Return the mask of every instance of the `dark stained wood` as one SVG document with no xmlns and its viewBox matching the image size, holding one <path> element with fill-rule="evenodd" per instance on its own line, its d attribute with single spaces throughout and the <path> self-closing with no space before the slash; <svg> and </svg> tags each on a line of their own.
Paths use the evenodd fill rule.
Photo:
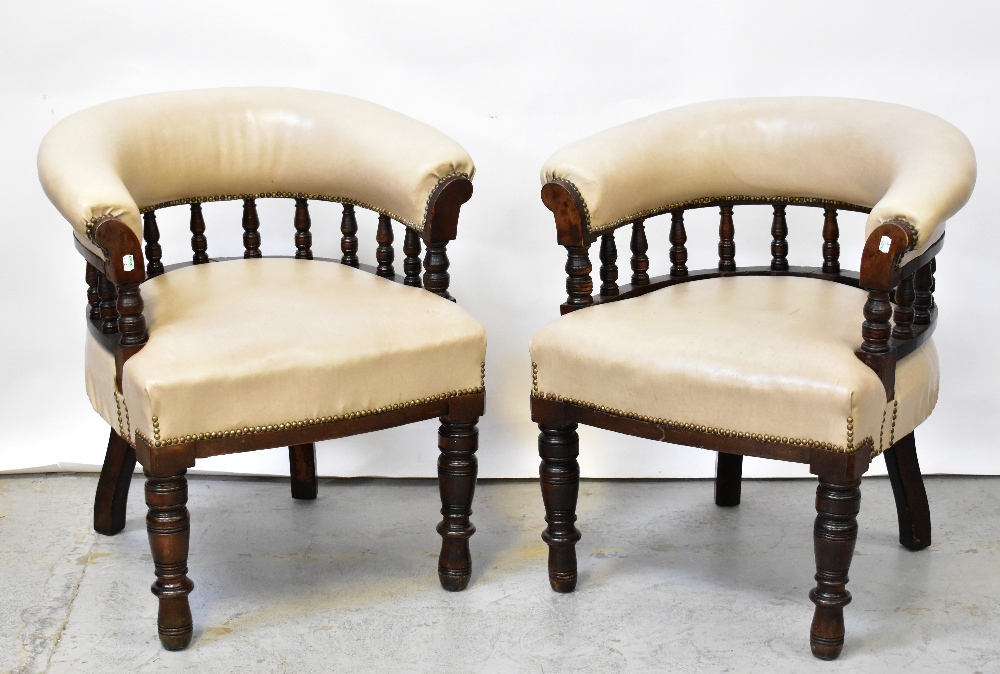
<svg viewBox="0 0 1000 674">
<path fill-rule="evenodd" d="M 853 556 L 858 529 L 856 518 L 860 508 L 860 481 L 842 484 L 825 481 L 821 475 L 816 497 L 817 515 L 814 528 L 814 551 L 816 563 L 816 587 L 810 591 L 810 598 L 816 607 L 810 633 L 810 643 L 813 654 L 820 659 L 831 660 L 839 656 L 843 648 L 845 628 L 842 609 L 851 601 L 851 595 L 846 589 L 849 569 Z"/>
<path fill-rule="evenodd" d="M 566 282 L 567 300 L 561 307 L 561 313 L 565 314 L 575 310 L 592 304 L 593 281 L 591 276 L 592 268 L 590 260 L 588 247 L 580 246 L 567 246 L 567 262 L 565 268 L 567 276 Z"/>
<path fill-rule="evenodd" d="M 145 251 L 147 262 L 146 272 L 148 278 L 152 278 L 164 273 L 164 267 L 162 263 L 162 248 L 159 243 L 160 235 L 158 228 L 154 211 L 149 211 L 143 215 L 143 237 L 146 242 Z"/>
<path fill-rule="evenodd" d="M 839 229 L 837 217 L 837 209 L 831 205 L 824 208 L 824 223 L 822 234 L 824 242 L 822 246 L 823 262 L 822 268 L 824 273 L 835 274 L 839 273 L 840 269 L 839 257 L 840 253 L 839 238 Z"/>
<path fill-rule="evenodd" d="M 376 274 L 381 277 L 390 278 L 395 276 L 395 271 L 393 266 L 394 258 L 394 252 L 393 245 L 394 238 L 391 219 L 385 215 L 379 215 L 376 239 L 378 246 L 376 251 L 377 269 Z"/>
<path fill-rule="evenodd" d="M 314 257 L 311 249 L 312 242 L 311 225 L 311 221 L 308 209 L 308 200 L 301 198 L 295 198 L 295 205 L 294 227 L 296 231 L 294 239 L 296 248 L 295 258 L 311 260 Z"/>
<path fill-rule="evenodd" d="M 883 383 L 888 400 L 892 398 L 894 387 L 895 359 L 890 346 L 892 308 L 887 292 L 880 290 L 869 290 L 868 297 L 863 309 L 864 319 L 861 330 L 863 342 L 856 355 L 878 374 Z"/>
<path fill-rule="evenodd" d="M 421 240 L 417 232 L 407 227 L 405 233 L 403 250 L 405 255 L 404 262 L 404 284 L 408 286 L 417 287 L 422 287 L 420 272 L 422 268 L 422 262 L 420 257 L 421 251 Z"/>
<path fill-rule="evenodd" d="M 649 276 L 648 274 L 649 262 L 647 254 L 648 246 L 645 231 L 644 220 L 639 219 L 632 223 L 632 233 L 630 245 L 632 255 L 630 260 L 632 272 L 631 283 L 634 286 L 649 285 Z"/>
<path fill-rule="evenodd" d="M 190 231 L 192 232 L 191 243 L 194 264 L 203 264 L 210 262 L 207 252 L 207 239 L 204 233 L 206 229 L 202 211 L 201 203 L 192 203 L 190 206 L 191 213 L 190 222 Z"/>
<path fill-rule="evenodd" d="M 914 298 L 912 304 L 914 314 L 913 323 L 920 325 L 930 324 L 931 316 L 930 310 L 933 303 L 933 297 L 931 290 L 933 283 L 932 260 L 920 267 L 913 278 L 913 286 Z"/>
<path fill-rule="evenodd" d="M 720 242 L 718 246 L 719 260 L 718 270 L 726 272 L 736 271 L 733 213 L 733 208 L 731 203 L 725 203 L 720 206 L 720 225 L 719 230 Z"/>
<path fill-rule="evenodd" d="M 541 537 L 549 547 L 548 566 L 550 585 L 557 592 L 571 592 L 576 588 L 578 573 L 575 546 L 582 536 L 575 525 L 577 519 L 576 510 L 579 491 L 580 471 L 577 459 L 579 452 L 579 442 L 576 423 L 570 423 L 560 427 L 551 427 L 539 424 L 540 432 L 538 444 L 541 461 L 539 472 L 547 526 Z"/>
<path fill-rule="evenodd" d="M 195 586 L 187 576 L 187 561 L 189 548 L 190 528 L 189 514 L 186 507 L 188 494 L 185 470 L 170 475 L 153 475 L 147 468 L 145 492 L 148 509 L 147 529 L 156 577 L 151 591 L 159 600 L 158 628 L 161 644 L 168 650 L 180 650 L 187 647 L 192 637 L 193 625 L 188 596 Z"/>
<path fill-rule="evenodd" d="M 771 270 L 779 272 L 788 271 L 789 267 L 787 259 L 788 248 L 787 235 L 786 206 L 783 204 L 775 204 L 773 207 L 773 216 L 771 228 L 772 241 L 771 246 L 772 259 L 770 265 Z"/>
<path fill-rule="evenodd" d="M 148 339 L 145 320 L 143 313 L 144 304 L 139 289 L 139 283 L 127 283 L 119 286 L 117 302 L 118 322 L 120 337 L 119 343 L 124 347 L 131 347 L 140 346 L 146 343 Z"/>
<path fill-rule="evenodd" d="M 724 452 L 717 452 L 717 457 L 715 487 L 715 503 L 719 506 L 735 506 L 740 505 L 742 468 L 743 456 L 738 454 L 731 454 Z"/>
<path fill-rule="evenodd" d="M 681 277 L 688 275 L 688 270 L 686 265 L 688 257 L 686 246 L 687 237 L 685 229 L 683 209 L 677 209 L 671 212 L 671 227 L 669 237 L 671 245 L 669 256 L 671 263 L 670 276 L 675 277 Z"/>
<path fill-rule="evenodd" d="M 426 220 L 424 229 L 422 233 L 425 243 L 446 243 L 457 238 L 457 227 L 461 206 L 469 200 L 473 193 L 473 186 L 470 180 L 461 176 L 450 176 L 440 182 L 430 196 L 428 203 Z"/>
<path fill-rule="evenodd" d="M 617 295 L 619 291 L 617 282 L 618 276 L 618 268 L 616 264 L 617 258 L 617 250 L 613 232 L 602 235 L 601 240 L 600 256 L 601 262 L 600 275 L 602 282 L 600 294 L 605 297 Z"/>
<path fill-rule="evenodd" d="M 342 254 L 341 263 L 345 265 L 357 268 L 359 264 L 359 260 L 357 256 L 358 246 L 358 240 L 356 236 L 358 228 L 355 215 L 354 206 L 349 204 L 344 204 L 341 225 L 342 238 L 341 239 L 341 248 Z"/>
<path fill-rule="evenodd" d="M 128 494 L 136 463 L 136 457 L 133 448 L 113 430 L 111 429 L 106 454 L 95 495 L 94 514 L 94 530 L 100 534 L 111 536 L 125 528 Z"/>
<path fill-rule="evenodd" d="M 86 265 L 85 280 L 88 287 L 87 293 L 88 305 L 88 318 L 92 321 L 101 321 L 101 298 L 99 292 L 100 277 L 101 275 L 97 268 L 88 262 Z"/>
<path fill-rule="evenodd" d="M 587 211 L 579 194 L 575 187 L 567 181 L 557 179 L 544 185 L 541 192 L 541 197 L 544 204 L 553 214 L 556 222 L 558 244 L 566 247 L 571 246 L 584 247 L 596 240 L 596 235 L 590 232 Z"/>
<path fill-rule="evenodd" d="M 117 295 L 117 289 L 107 276 L 99 273 L 98 282 L 99 280 L 98 293 L 100 301 L 100 316 L 102 323 L 102 332 L 106 334 L 116 334 L 118 330 Z"/>
<path fill-rule="evenodd" d="M 899 264 L 902 258 L 914 245 L 914 238 L 906 222 L 897 220 L 888 220 L 878 227 L 868 236 L 862 254 L 860 274 L 860 284 L 862 288 L 883 290 L 888 292 L 896 286 L 903 274 Z"/>
<path fill-rule="evenodd" d="M 899 529 L 899 542 L 910 550 L 920 550 L 931 546 L 931 523 L 928 500 L 917 456 L 913 432 L 897 441 L 883 453 L 896 505 Z"/>
<path fill-rule="evenodd" d="M 912 325 L 914 318 L 914 312 L 913 305 L 914 299 L 913 276 L 907 276 L 902 279 L 897 287 L 894 295 L 895 307 L 893 318 L 894 324 L 891 337 L 902 340 L 907 340 L 913 338 L 913 330 Z"/>
<path fill-rule="evenodd" d="M 246 259 L 257 259 L 262 257 L 262 253 L 260 249 L 261 241 L 259 230 L 260 225 L 255 200 L 254 198 L 243 199 L 242 227 L 244 231 L 243 237 L 244 251 L 243 257 Z"/>
<path fill-rule="evenodd" d="M 315 443 L 288 446 L 290 471 L 291 494 L 294 499 L 305 500 L 313 500 L 317 498 L 318 490 L 318 485 L 315 450 Z"/>
<path fill-rule="evenodd" d="M 448 269 L 450 265 L 447 255 L 446 242 L 428 242 L 423 262 L 425 272 L 423 278 L 423 288 L 447 299 L 455 301 L 448 291 L 450 280 Z"/>
<path fill-rule="evenodd" d="M 438 473 L 442 520 L 437 527 L 437 531 L 442 538 L 438 569 L 439 579 L 443 588 L 450 591 L 464 590 L 468 586 L 472 568 L 469 540 L 476 530 L 470 519 L 478 468 L 477 460 L 475 456 L 478 446 L 477 418 L 442 417 L 439 432 L 439 448 Z"/>
</svg>

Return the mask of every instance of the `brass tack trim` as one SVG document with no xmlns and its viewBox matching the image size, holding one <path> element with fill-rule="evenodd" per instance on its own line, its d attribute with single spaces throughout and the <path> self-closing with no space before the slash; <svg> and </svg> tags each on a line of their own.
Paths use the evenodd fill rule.
<svg viewBox="0 0 1000 674">
<path fill-rule="evenodd" d="M 395 410 L 399 410 L 422 404 L 465 395 L 485 393 L 484 387 L 455 390 L 402 403 L 397 403 L 373 409 L 350 412 L 345 414 L 277 423 L 261 426 L 247 427 L 206 432 L 165 439 L 159 437 L 158 420 L 154 423 L 154 438 L 152 441 L 138 429 L 134 432 L 149 445 L 155 447 L 165 447 L 200 440 L 234 437 L 315 425 L 356 419 Z"/>
<path fill-rule="evenodd" d="M 681 430 L 692 430 L 725 437 L 732 437 L 777 443 L 814 449 L 820 449 L 833 452 L 849 454 L 874 444 L 872 438 L 868 437 L 856 448 L 853 443 L 853 430 L 846 447 L 844 447 L 825 442 L 807 439 L 793 438 L 718 428 L 661 418 L 647 416 L 562 396 L 557 394 L 537 392 L 537 384 L 533 391 L 533 397 L 567 403 L 618 416 Z M 537 365 L 533 363 L 533 372 L 537 377 Z"/>
</svg>

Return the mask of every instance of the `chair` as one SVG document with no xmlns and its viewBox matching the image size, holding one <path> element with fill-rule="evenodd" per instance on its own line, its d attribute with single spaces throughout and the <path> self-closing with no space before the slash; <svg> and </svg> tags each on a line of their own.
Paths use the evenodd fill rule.
<svg viewBox="0 0 1000 674">
<path fill-rule="evenodd" d="M 477 470 L 478 420 L 483 411 L 486 337 L 483 328 L 450 297 L 446 245 L 455 238 L 460 208 L 472 195 L 473 162 L 462 147 L 433 128 L 377 105 L 335 94 L 290 89 L 246 88 L 156 94 L 110 102 L 73 115 L 56 125 L 44 139 L 38 157 L 39 177 L 50 200 L 72 225 L 76 247 L 86 260 L 87 301 L 86 386 L 91 403 L 112 428 L 95 499 L 95 531 L 112 536 L 124 527 L 128 488 L 136 460 L 144 467 L 148 533 L 157 578 L 151 590 L 159 599 L 158 636 L 166 649 L 183 649 L 193 637 L 187 568 L 189 532 L 186 470 L 205 457 L 288 445 L 293 498 L 317 497 L 314 443 L 440 417 L 438 472 L 442 503 L 440 581 L 447 590 L 465 589 L 472 569 L 468 541 L 475 530 L 469 519 Z M 238 258 L 209 258 L 202 203 L 242 199 L 244 254 Z M 256 201 L 263 198 L 294 199 L 294 257 L 263 257 Z M 158 209 L 189 204 L 192 261 L 164 266 L 156 215 Z M 341 255 L 337 260 L 313 256 L 309 200 L 343 203 Z M 377 212 L 377 267 L 359 264 L 356 206 Z M 392 220 L 404 225 L 402 274 L 394 266 Z"/>
<path fill-rule="evenodd" d="M 969 199 L 976 173 L 973 149 L 960 131 L 935 116 L 898 105 L 834 98 L 775 98 L 711 102 L 666 111 L 617 127 L 559 149 L 544 165 L 542 199 L 555 218 L 558 243 L 568 249 L 566 298 L 558 318 L 535 333 L 530 348 L 533 369 L 532 418 L 538 425 L 551 587 L 558 592 L 573 592 L 577 579 L 578 424 L 718 452 L 714 499 L 719 506 L 738 505 L 743 455 L 806 463 L 818 479 L 814 541 L 817 585 L 809 595 L 816 607 L 810 637 L 814 656 L 835 659 L 844 647 L 843 607 L 852 600 L 846 586 L 857 533 L 861 478 L 876 455 L 884 454 L 897 507 L 901 544 L 915 551 L 930 545 L 930 516 L 914 443 L 914 429 L 931 413 L 938 395 L 938 359 L 931 336 L 936 324 L 934 261 L 944 242 L 945 221 Z M 738 267 L 734 242 L 734 206 L 767 203 L 773 207 L 771 263 L 762 267 Z M 821 267 L 789 266 L 786 216 L 791 207 L 822 208 Z M 699 208 L 719 208 L 718 268 L 688 270 L 684 213 Z M 866 239 L 858 273 L 840 268 L 838 211 L 867 212 Z M 645 226 L 648 219 L 669 213 L 670 269 L 664 276 L 650 277 Z M 619 286 L 615 230 L 631 226 L 631 280 Z M 589 249 L 600 238 L 600 289 L 594 294 Z"/>
</svg>

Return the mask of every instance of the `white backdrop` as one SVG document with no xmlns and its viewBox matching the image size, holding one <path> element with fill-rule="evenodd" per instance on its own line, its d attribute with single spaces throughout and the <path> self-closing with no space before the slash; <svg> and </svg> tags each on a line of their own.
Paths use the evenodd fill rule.
<svg viewBox="0 0 1000 674">
<path fill-rule="evenodd" d="M 276 85 L 335 91 L 378 102 L 435 126 L 464 144 L 478 164 L 474 199 L 463 208 L 458 241 L 450 247 L 453 294 L 488 328 L 487 411 L 481 425 L 481 477 L 537 476 L 536 430 L 528 417 L 530 366 L 526 346 L 534 330 L 556 316 L 563 297 L 565 251 L 556 244 L 552 219 L 539 200 L 538 169 L 553 149 L 587 134 L 669 107 L 717 98 L 798 94 L 846 96 L 898 102 L 936 113 L 964 130 L 978 153 L 979 179 L 973 199 L 950 223 L 937 277 L 940 324 L 936 337 L 942 372 L 939 408 L 916 433 L 924 472 L 999 474 L 997 439 L 1000 389 L 992 332 L 1000 326 L 995 249 L 987 235 L 997 210 L 992 198 L 1000 176 L 997 5 L 974 0 L 939 2 L 617 2 L 599 1 L 407 2 L 403 0 L 246 2 L 3 1 L 0 5 L 0 199 L 4 208 L 5 274 L 0 300 L 4 327 L 0 387 L 0 471 L 99 467 L 109 430 L 88 404 L 83 386 L 84 264 L 73 248 L 70 229 L 45 199 L 36 178 L 35 155 L 40 139 L 54 123 L 74 111 L 115 98 L 156 91 L 223 86 Z M 435 475 L 436 424 L 426 423 L 320 445 L 319 468 L 323 475 Z M 713 474 L 714 454 L 582 429 L 582 467 L 587 476 L 700 477 Z M 737 263 L 765 265 L 769 257 L 768 211 L 737 209 Z M 206 205 L 210 255 L 238 254 L 241 249 L 238 205 Z M 820 257 L 820 212 L 790 210 L 791 264 L 816 264 Z M 200 461 L 199 470 L 287 474 L 287 453 L 277 449 Z M 293 252 L 292 205 L 282 200 L 261 208 L 265 254 Z M 689 226 L 692 269 L 715 264 L 716 214 Z M 314 205 L 313 216 L 316 254 L 336 255 L 339 219 L 333 206 Z M 160 219 L 166 262 L 190 256 L 184 211 Z M 842 263 L 856 270 L 862 242 L 861 218 L 842 218 Z M 651 273 L 664 273 L 669 264 L 663 222 L 649 224 Z M 808 475 L 802 466 L 748 459 L 747 476 Z M 362 255 L 374 257 L 374 217 L 361 222 Z"/>
</svg>

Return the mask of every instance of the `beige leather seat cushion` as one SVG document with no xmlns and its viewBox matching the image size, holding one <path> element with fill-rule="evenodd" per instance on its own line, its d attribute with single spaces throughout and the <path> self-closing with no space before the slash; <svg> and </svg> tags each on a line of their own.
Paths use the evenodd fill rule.
<svg viewBox="0 0 1000 674">
<path fill-rule="evenodd" d="M 585 203 L 592 233 L 648 214 L 706 198 L 773 197 L 826 199 L 871 207 L 866 235 L 888 219 L 905 218 L 918 233 L 918 250 L 940 237 L 944 222 L 968 200 L 976 179 L 976 161 L 970 142 L 956 127 L 931 114 L 899 105 L 862 100 L 814 97 L 787 97 L 714 101 L 668 110 L 609 129 L 558 149 L 542 168 L 542 183 L 559 178 L 573 183 Z"/>
<path fill-rule="evenodd" d="M 274 194 L 297 195 L 359 204 L 387 215 L 420 231 L 424 228 L 429 198 L 441 179 L 454 175 L 471 177 L 475 170 L 471 157 L 458 143 L 428 125 L 376 104 L 338 94 L 294 89 L 257 87 L 159 93 L 108 102 L 77 113 L 59 122 L 44 138 L 38 154 L 39 177 L 47 196 L 75 229 L 83 244 L 91 246 L 85 232 L 94 219 L 108 214 L 125 221 L 142 241 L 141 208 L 181 200 Z"/>
<path fill-rule="evenodd" d="M 338 263 L 268 258 L 210 263 L 176 270 L 142 284 L 150 341 L 123 366 L 123 399 L 115 393 L 113 358 L 92 335 L 88 337 L 86 360 L 87 392 L 96 410 L 128 439 L 137 431 L 155 443 L 172 444 L 187 436 L 347 415 L 393 405 L 404 405 L 444 395 L 482 390 L 486 331 L 462 308 L 425 290 L 403 286 Z"/>
<path fill-rule="evenodd" d="M 535 395 L 570 401 L 632 417 L 678 425 L 703 426 L 713 432 L 759 434 L 832 451 L 854 452 L 870 437 L 873 451 L 880 452 L 921 424 L 935 406 L 938 390 L 938 356 L 931 340 L 897 365 L 895 401 L 887 402 L 881 380 L 853 354 L 860 345 L 865 292 L 837 283 L 797 277 L 731 277 L 683 283 L 635 298 L 579 310 L 551 322 L 536 333 L 529 347 L 537 378 Z"/>
</svg>

